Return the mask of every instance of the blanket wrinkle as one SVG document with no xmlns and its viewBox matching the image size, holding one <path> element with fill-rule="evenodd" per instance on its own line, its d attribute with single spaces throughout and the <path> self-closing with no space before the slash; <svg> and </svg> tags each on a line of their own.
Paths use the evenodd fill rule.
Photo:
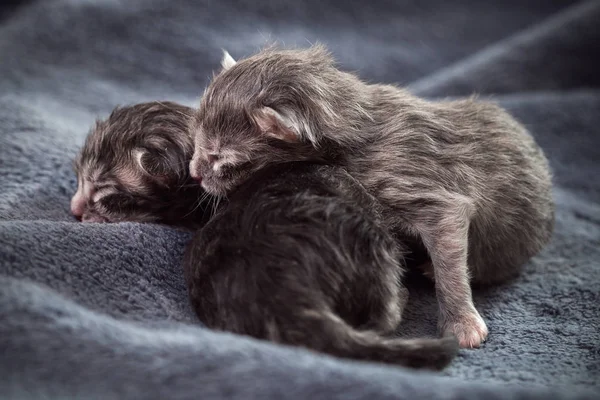
<svg viewBox="0 0 600 400">
<path fill-rule="evenodd" d="M 25 0 L 0 4 L 0 398 L 97 399 L 115 398 L 174 399 L 390 399 L 600 399 L 600 142 L 599 31 L 600 1 L 551 0 L 484 2 L 475 0 L 400 2 L 377 0 L 355 4 L 336 0 L 289 2 L 237 0 L 125 1 Z M 525 124 L 547 154 L 554 174 L 557 225 L 551 243 L 525 266 L 520 278 L 496 287 L 474 289 L 475 302 L 490 328 L 490 337 L 480 350 L 462 350 L 450 368 L 437 374 L 345 360 L 206 329 L 190 309 L 180 262 L 190 233 L 164 226 L 132 223 L 81 224 L 70 215 L 69 202 L 77 186 L 71 163 L 96 117 L 106 117 L 114 106 L 152 100 L 171 100 L 195 107 L 225 47 L 235 58 L 254 53 L 269 38 L 291 46 L 323 41 L 345 68 L 370 81 L 406 85 L 417 94 L 434 99 L 467 96 L 479 91 L 481 98 L 497 102 Z M 416 273 L 408 277 L 410 300 L 397 334 L 407 337 L 436 335 L 437 304 L 431 283 Z"/>
<path fill-rule="evenodd" d="M 596 64 L 581 61 L 600 57 L 600 48 L 597 44 L 600 40 L 600 32 L 596 29 L 600 16 L 600 2 L 592 0 L 574 6 L 502 41 L 496 43 L 456 63 L 443 68 L 430 75 L 410 84 L 409 89 L 419 95 L 428 96 L 443 93 L 447 96 L 463 96 L 475 93 L 509 93 L 519 90 L 564 90 L 598 86 L 600 82 L 595 69 Z M 540 53 L 549 57 L 536 57 L 531 54 Z"/>
</svg>

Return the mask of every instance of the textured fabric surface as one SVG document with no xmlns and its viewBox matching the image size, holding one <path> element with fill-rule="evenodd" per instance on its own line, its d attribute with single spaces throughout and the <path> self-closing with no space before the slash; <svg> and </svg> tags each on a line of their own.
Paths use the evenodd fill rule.
<svg viewBox="0 0 600 400">
<path fill-rule="evenodd" d="M 600 395 L 600 63 L 600 2 L 506 0 L 501 2 L 424 0 L 407 2 L 326 0 L 294 2 L 236 0 L 200 1 L 41 0 L 4 3 L 0 11 L 0 398 L 208 398 L 336 399 L 565 398 Z M 527 126 L 545 150 L 554 169 L 557 222 L 553 242 L 527 265 L 519 279 L 498 287 L 475 290 L 475 301 L 490 329 L 490 338 L 480 350 L 463 350 L 452 366 L 439 375 L 342 360 L 203 329 L 189 308 L 180 263 L 189 234 L 166 227 L 128 223 L 106 225 L 77 223 L 69 214 L 69 201 L 77 186 L 70 163 L 96 116 L 104 117 L 116 105 L 157 99 L 196 104 L 225 47 L 235 58 L 252 53 L 267 39 L 276 39 L 287 45 L 304 45 L 319 40 L 328 45 L 344 69 L 355 71 L 366 80 L 406 85 L 415 93 L 434 98 L 465 96 L 477 92 L 502 104 Z M 408 283 L 411 295 L 399 335 L 435 335 L 436 305 L 432 285 L 414 276 Z"/>
</svg>

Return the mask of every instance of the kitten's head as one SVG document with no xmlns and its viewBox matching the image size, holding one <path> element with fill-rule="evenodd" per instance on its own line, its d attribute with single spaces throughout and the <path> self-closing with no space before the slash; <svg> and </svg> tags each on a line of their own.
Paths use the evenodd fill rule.
<svg viewBox="0 0 600 400">
<path fill-rule="evenodd" d="M 200 187 L 189 175 L 187 167 L 193 153 L 193 142 L 187 129 L 193 109 L 172 102 L 152 102 L 116 108 L 107 119 L 98 121 L 88 136 L 74 164 L 78 180 L 78 189 L 71 201 L 71 210 L 74 216 L 85 222 L 114 222 L 123 221 L 158 222 L 184 226 L 195 219 L 193 213 L 203 211 L 202 206 L 194 210 L 204 193 Z"/>
<path fill-rule="evenodd" d="M 356 85 L 357 79 L 336 69 L 332 58 L 321 45 L 302 50 L 278 50 L 270 47 L 252 57 L 236 62 L 226 51 L 222 63 L 222 70 L 214 78 L 206 90 L 190 129 L 195 141 L 195 152 L 190 167 L 190 174 L 200 180 L 204 189 L 213 195 L 225 195 L 244 181 L 256 171 L 271 163 L 324 158 L 324 151 L 332 152 L 333 144 L 323 132 L 334 132 L 335 141 L 343 142 L 352 122 L 345 118 L 352 96 L 349 86 Z"/>
</svg>

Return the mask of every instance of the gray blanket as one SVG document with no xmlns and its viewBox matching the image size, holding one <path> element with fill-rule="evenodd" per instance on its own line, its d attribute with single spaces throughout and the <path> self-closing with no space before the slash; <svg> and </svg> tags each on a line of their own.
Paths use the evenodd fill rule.
<svg viewBox="0 0 600 400">
<path fill-rule="evenodd" d="M 241 0 L 199 1 L 40 0 L 3 3 L 0 9 L 0 398 L 99 399 L 115 398 L 298 399 L 452 399 L 559 399 L 600 395 L 600 63 L 600 2 L 506 0 L 502 2 L 425 0 L 407 2 L 322 0 L 285 2 Z M 96 116 L 104 117 L 116 105 L 158 99 L 196 104 L 225 47 L 235 58 L 252 53 L 270 38 L 288 45 L 304 45 L 318 40 L 327 43 L 344 68 L 358 72 L 364 79 L 408 85 L 415 93 L 430 97 L 463 96 L 478 92 L 501 103 L 528 126 L 547 153 L 555 173 L 557 221 L 553 242 L 527 265 L 521 277 L 509 284 L 475 292 L 475 300 L 490 329 L 489 341 L 479 350 L 463 350 L 450 368 L 439 375 L 371 364 L 347 361 L 204 329 L 189 308 L 179 261 L 190 234 L 166 227 L 140 224 L 80 224 L 69 215 L 69 200 L 77 185 L 70 163 Z M 417 278 L 408 282 L 411 298 L 399 335 L 435 335 L 436 305 L 431 285 Z"/>
</svg>

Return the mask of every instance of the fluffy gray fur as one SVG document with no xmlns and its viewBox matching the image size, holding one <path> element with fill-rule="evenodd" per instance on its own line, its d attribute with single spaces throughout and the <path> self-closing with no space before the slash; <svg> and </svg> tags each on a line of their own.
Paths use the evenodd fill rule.
<svg viewBox="0 0 600 400">
<path fill-rule="evenodd" d="M 463 347 L 477 347 L 488 335 L 487 327 L 473 304 L 470 282 L 489 283 L 503 281 L 516 274 L 522 265 L 548 242 L 554 226 L 554 207 L 551 191 L 551 176 L 546 158 L 524 127 L 496 105 L 471 99 L 437 102 L 425 101 L 395 86 L 364 83 L 355 75 L 338 70 L 331 56 L 321 45 L 307 49 L 282 50 L 272 47 L 237 63 L 228 60 L 207 88 L 191 126 L 195 139 L 195 151 L 190 167 L 191 175 L 202 180 L 202 186 L 210 193 L 223 196 L 265 165 L 293 160 L 322 160 L 343 166 L 384 205 L 384 217 L 396 234 L 418 239 L 427 249 L 432 265 L 423 269 L 435 280 L 439 309 L 439 327 L 442 333 L 454 333 Z"/>
</svg>

